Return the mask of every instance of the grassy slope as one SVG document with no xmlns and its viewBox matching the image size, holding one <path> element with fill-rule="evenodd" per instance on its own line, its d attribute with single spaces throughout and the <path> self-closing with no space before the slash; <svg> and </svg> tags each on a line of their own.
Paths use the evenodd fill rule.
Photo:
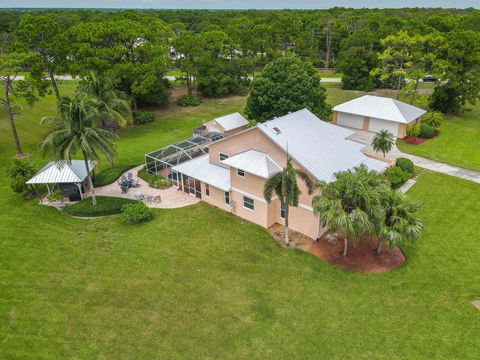
<svg viewBox="0 0 480 360">
<path fill-rule="evenodd" d="M 480 211 L 480 186 L 441 175 L 426 174 L 412 190 L 412 196 L 425 202 L 425 233 L 416 247 L 406 249 L 408 264 L 388 274 L 368 276 L 339 270 L 306 253 L 280 248 L 265 230 L 205 204 L 174 210 L 155 210 L 156 216 L 152 222 L 136 226 L 125 225 L 118 216 L 93 220 L 72 219 L 55 210 L 24 201 L 7 189 L 4 177 L 0 181 L 0 225 L 2 229 L 0 260 L 0 357 L 119 358 L 294 358 L 478 358 L 480 354 L 478 339 L 480 314 L 471 304 L 472 298 L 479 297 L 480 227 L 475 215 Z"/>
</svg>

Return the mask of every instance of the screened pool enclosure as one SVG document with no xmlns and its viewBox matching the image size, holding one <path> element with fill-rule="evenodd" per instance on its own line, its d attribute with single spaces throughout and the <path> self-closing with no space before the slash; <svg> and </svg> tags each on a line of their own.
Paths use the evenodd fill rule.
<svg viewBox="0 0 480 360">
<path fill-rule="evenodd" d="M 153 174 L 158 174 L 171 180 L 171 168 L 184 162 L 200 156 L 208 154 L 208 146 L 212 143 L 226 137 L 225 134 L 215 132 L 211 132 L 206 134 L 196 136 L 170 145 L 145 155 L 145 161 L 147 172 Z"/>
</svg>

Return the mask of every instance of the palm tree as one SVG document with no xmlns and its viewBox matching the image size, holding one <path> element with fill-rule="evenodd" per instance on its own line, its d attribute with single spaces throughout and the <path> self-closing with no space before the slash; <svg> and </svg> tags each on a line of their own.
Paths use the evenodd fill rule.
<svg viewBox="0 0 480 360">
<path fill-rule="evenodd" d="M 423 224 L 416 215 L 422 207 L 421 203 L 409 200 L 404 194 L 385 186 L 380 193 L 383 212 L 383 217 L 376 227 L 376 234 L 378 239 L 378 243 L 376 249 L 377 254 L 381 252 L 381 242 L 387 243 L 390 248 L 416 239 L 420 236 L 423 229 Z"/>
<path fill-rule="evenodd" d="M 395 143 L 395 139 L 393 134 L 388 131 L 389 130 L 382 129 L 375 135 L 373 139 L 371 144 L 374 150 L 377 151 L 382 151 L 383 155 L 384 159 L 385 157 L 387 152 L 391 151 L 392 150 Z"/>
<path fill-rule="evenodd" d="M 95 207 L 96 203 L 96 198 L 92 179 L 90 174 L 90 170 L 88 160 L 99 160 L 99 155 L 103 154 L 110 163 L 116 153 L 114 140 L 116 136 L 113 132 L 97 127 L 99 115 L 98 104 L 95 99 L 77 94 L 74 98 L 63 97 L 59 103 L 58 108 L 61 118 L 52 116 L 44 118 L 40 121 L 44 124 L 54 125 L 54 130 L 47 135 L 40 144 L 40 148 L 43 154 L 52 154 L 57 161 L 62 160 L 70 161 L 81 151 L 85 164 L 90 188 L 92 196 L 92 202 Z"/>
<path fill-rule="evenodd" d="M 314 185 L 310 177 L 303 171 L 299 169 L 295 169 L 292 164 L 290 159 L 287 154 L 287 160 L 286 167 L 280 172 L 274 175 L 267 180 L 264 186 L 264 197 L 267 202 L 270 203 L 274 194 L 278 197 L 281 203 L 285 205 L 285 243 L 288 247 L 289 241 L 289 206 L 298 206 L 300 192 L 297 181 L 297 176 L 303 180 L 307 187 L 309 195 L 313 192 Z"/>
<path fill-rule="evenodd" d="M 373 234 L 375 228 L 374 224 L 378 222 L 382 215 L 377 188 L 385 181 L 374 171 L 369 171 L 366 166 L 362 165 L 352 170 L 343 171 L 336 174 L 336 180 L 330 183 L 323 181 L 318 184 L 321 190 L 321 195 L 315 196 L 312 203 L 315 212 L 320 214 L 320 219 L 324 225 L 328 226 L 329 231 L 337 233 L 343 237 L 344 241 L 344 248 L 342 255 L 347 257 L 348 247 L 348 242 L 356 243 L 362 235 L 366 235 Z"/>
<path fill-rule="evenodd" d="M 84 93 L 89 96 L 94 97 L 97 101 L 97 107 L 100 114 L 99 119 L 101 128 L 105 128 L 105 125 L 113 122 L 122 127 L 126 125 L 131 116 L 130 106 L 128 102 L 125 98 L 125 94 L 115 89 L 115 85 L 112 79 L 104 76 L 99 76 L 94 72 L 90 72 L 90 74 L 85 78 L 81 80 L 77 89 L 77 93 Z"/>
</svg>

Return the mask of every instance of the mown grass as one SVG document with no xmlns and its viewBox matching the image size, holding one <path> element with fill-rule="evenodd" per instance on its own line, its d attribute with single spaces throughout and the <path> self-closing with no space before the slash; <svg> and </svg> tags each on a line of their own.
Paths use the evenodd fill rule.
<svg viewBox="0 0 480 360">
<path fill-rule="evenodd" d="M 119 215 L 91 220 L 76 219 L 13 193 L 4 174 L 0 172 L 0 294 L 0 358 L 260 358 L 264 359 L 319 358 L 357 359 L 448 358 L 477 359 L 480 355 L 479 344 L 480 312 L 471 305 L 472 300 L 480 297 L 480 246 L 478 214 L 480 210 L 480 185 L 434 173 L 424 174 L 408 194 L 425 204 L 421 216 L 425 223 L 425 232 L 415 246 L 406 246 L 407 264 L 387 274 L 363 275 L 337 269 L 304 252 L 280 248 L 264 229 L 203 203 L 175 210 L 155 210 L 154 221 L 133 227 L 126 225 Z M 142 163 L 144 153 L 189 136 L 192 127 L 221 114 L 242 110 L 246 98 L 233 97 L 208 101 L 196 108 L 184 109 L 173 107 L 158 110 L 159 119 L 150 125 L 127 128 L 119 133 L 117 165 Z M 38 103 L 39 113 L 30 115 L 31 129 L 23 123 L 20 132 L 27 148 L 33 149 L 46 129 L 38 125 L 37 119 L 55 108 L 50 105 Z M 2 133 L 0 168 L 5 168 L 15 153 L 8 134 Z M 33 152 L 32 159 L 40 165 L 46 161 Z M 329 100 L 340 96 L 340 91 L 333 93 L 329 87 Z"/>
<path fill-rule="evenodd" d="M 65 213 L 66 213 L 72 216 L 85 217 L 94 217 L 112 215 L 121 213 L 121 209 L 124 204 L 130 203 L 134 203 L 136 201 L 130 199 L 111 197 L 101 196 L 97 196 L 97 205 L 93 207 L 92 198 L 87 198 L 68 206 L 64 209 Z"/>
<path fill-rule="evenodd" d="M 94 185 L 99 187 L 107 185 L 112 183 L 116 181 L 119 177 L 130 169 L 134 168 L 137 165 L 127 164 L 118 164 L 120 165 L 105 166 L 104 164 L 104 168 L 95 175 Z"/>
<path fill-rule="evenodd" d="M 0 178 L 0 222 L 2 229 L 0 260 L 0 353 L 3 358 L 258 358 L 266 359 L 323 358 L 355 359 L 446 358 L 477 359 L 480 355 L 478 336 L 480 313 L 470 302 L 479 296 L 480 226 L 477 220 L 480 201 L 480 185 L 429 172 L 411 189 L 411 196 L 426 204 L 422 215 L 426 228 L 417 245 L 405 249 L 408 260 L 403 267 L 387 274 L 363 275 L 337 269 L 304 252 L 280 248 L 264 229 L 203 203 L 175 210 L 155 210 L 154 221 L 134 227 L 125 224 L 119 216 L 86 220 L 70 218 L 54 209 L 23 200 L 8 189 L 4 178 Z"/>
</svg>

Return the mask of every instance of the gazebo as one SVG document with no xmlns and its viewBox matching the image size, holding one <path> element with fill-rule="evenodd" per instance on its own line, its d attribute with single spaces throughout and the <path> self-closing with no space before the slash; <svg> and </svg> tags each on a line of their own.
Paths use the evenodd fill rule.
<svg viewBox="0 0 480 360">
<path fill-rule="evenodd" d="M 35 185 L 45 184 L 47 187 L 49 195 L 55 187 L 56 185 L 60 191 L 72 201 L 83 199 L 86 186 L 87 172 L 84 160 L 73 160 L 67 161 L 50 162 L 45 166 L 33 177 L 26 184 Z M 89 170 L 92 172 L 97 163 L 96 161 L 89 161 Z M 50 186 L 54 184 L 54 188 Z"/>
</svg>

